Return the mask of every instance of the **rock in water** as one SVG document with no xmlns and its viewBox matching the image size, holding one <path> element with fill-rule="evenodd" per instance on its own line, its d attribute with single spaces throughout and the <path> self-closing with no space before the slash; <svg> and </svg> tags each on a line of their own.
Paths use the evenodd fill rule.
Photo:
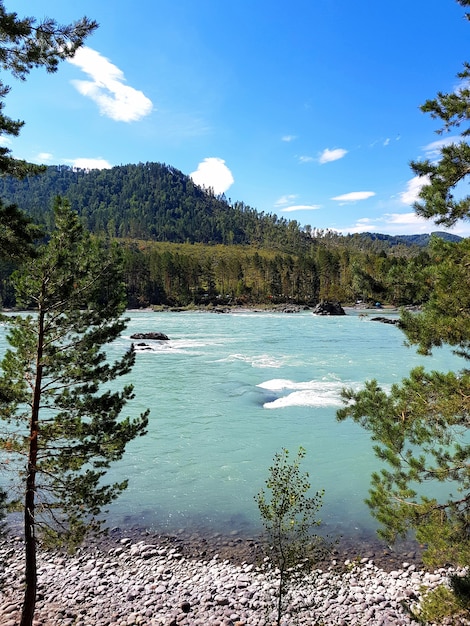
<svg viewBox="0 0 470 626">
<path fill-rule="evenodd" d="M 399 322 L 401 322 L 397 319 L 393 319 L 380 316 L 378 317 L 371 318 L 371 321 L 375 321 L 383 323 L 395 325 L 399 325 Z"/>
<path fill-rule="evenodd" d="M 322 301 L 318 304 L 317 304 L 313 311 L 313 314 L 320 315 L 329 315 L 327 316 L 334 315 L 336 316 L 341 315 L 345 315 L 345 312 L 340 303 L 336 301 Z"/>
<path fill-rule="evenodd" d="M 146 333 L 136 333 L 132 335 L 131 334 L 131 339 L 140 339 L 155 340 L 159 340 L 168 341 L 169 337 L 163 333 L 159 332 L 150 332 Z"/>
</svg>

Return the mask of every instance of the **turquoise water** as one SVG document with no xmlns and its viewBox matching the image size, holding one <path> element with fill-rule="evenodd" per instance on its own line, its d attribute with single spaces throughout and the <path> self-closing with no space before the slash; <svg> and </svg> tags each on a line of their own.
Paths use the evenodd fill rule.
<svg viewBox="0 0 470 626">
<path fill-rule="evenodd" d="M 301 444 L 307 451 L 303 467 L 309 471 L 313 490 L 326 489 L 321 517 L 328 529 L 346 536 L 376 528 L 363 501 L 367 494 L 371 470 L 379 468 L 367 433 L 351 422 L 337 423 L 334 413 L 341 406 L 340 391 L 345 385 L 359 388 L 365 379 L 375 378 L 386 387 L 406 376 L 411 367 L 424 363 L 430 369 L 453 369 L 460 364 L 449 352 L 441 351 L 433 357 L 421 357 L 403 345 L 403 335 L 395 326 L 377 323 L 355 313 L 342 317 L 317 317 L 307 311 L 297 314 L 243 312 L 220 315 L 200 312 L 161 313 L 131 312 L 127 332 L 108 350 L 111 357 L 127 348 L 134 332 L 161 331 L 169 336 L 170 342 L 146 342 L 152 350 L 138 349 L 135 367 L 129 379 L 135 386 L 136 398 L 128 406 L 127 414 L 136 415 L 147 407 L 151 410 L 148 435 L 129 444 L 125 457 L 107 474 L 112 480 L 130 477 L 128 490 L 109 509 L 108 523 L 112 526 L 146 526 L 156 530 L 252 531 L 259 528 L 259 517 L 254 496 L 264 484 L 274 454 L 284 446 L 294 453 Z"/>
</svg>

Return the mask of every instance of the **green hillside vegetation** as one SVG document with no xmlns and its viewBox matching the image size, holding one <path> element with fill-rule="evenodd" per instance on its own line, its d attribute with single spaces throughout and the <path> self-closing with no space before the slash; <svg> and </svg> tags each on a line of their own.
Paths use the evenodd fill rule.
<svg viewBox="0 0 470 626">
<path fill-rule="evenodd" d="M 265 215 L 240 202 L 229 204 L 224 197 L 217 197 L 194 184 L 191 178 L 173 167 L 157 163 L 119 166 L 109 169 L 91 171 L 63 166 L 49 166 L 43 174 L 19 180 L 11 177 L 0 178 L 0 197 L 17 204 L 39 223 L 50 226 L 52 217 L 50 208 L 52 199 L 58 195 L 67 197 L 73 210 L 78 212 L 85 227 L 94 233 L 123 238 L 132 238 L 180 243 L 233 244 L 251 244 L 268 245 L 296 249 L 308 238 L 298 224 L 273 215 Z"/>
<path fill-rule="evenodd" d="M 48 232 L 52 223 L 52 203 L 57 195 L 66 197 L 86 228 L 96 235 L 120 241 L 124 257 L 129 307 L 140 307 L 153 305 L 186 306 L 192 305 L 293 303 L 311 305 L 325 299 L 350 303 L 358 300 L 387 302 L 395 305 L 418 304 L 426 299 L 426 287 L 417 279 L 418 271 L 429 263 L 428 253 L 422 245 L 409 245 L 405 239 L 366 234 L 345 236 L 326 230 L 320 230 L 255 210 L 242 202 L 233 202 L 195 185 L 190 177 L 170 166 L 156 163 L 118 166 L 108 170 L 83 170 L 62 166 L 49 166 L 43 174 L 30 176 L 20 180 L 8 176 L 0 178 L 0 195 L 7 203 L 15 203 Z M 15 304 L 9 278 L 15 265 L 5 259 L 0 266 L 0 298 L 5 308 Z"/>
<path fill-rule="evenodd" d="M 209 246 L 201 244 L 173 244 L 164 242 L 134 241 L 122 240 L 125 261 L 129 306 L 134 307 L 162 304 L 173 306 L 228 304 L 269 304 L 290 303 L 312 305 L 322 300 L 338 300 L 346 304 L 358 300 L 387 302 L 398 306 L 425 301 L 427 287 L 416 278 L 418 270 L 429 264 L 429 255 L 424 251 L 412 258 L 362 252 L 351 248 L 318 241 L 306 253 L 294 254 L 252 246 Z"/>
</svg>

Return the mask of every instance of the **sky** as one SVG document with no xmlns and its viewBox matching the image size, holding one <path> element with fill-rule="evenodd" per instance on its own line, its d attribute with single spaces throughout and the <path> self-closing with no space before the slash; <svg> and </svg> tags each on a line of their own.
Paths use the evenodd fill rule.
<svg viewBox="0 0 470 626">
<path fill-rule="evenodd" d="M 458 73 L 469 58 L 470 23 L 464 19 L 464 11 L 455 0 L 396 0 L 386 3 L 369 0 L 196 0 L 83 0 L 74 3 L 61 0 L 5 0 L 5 7 L 21 16 L 50 17 L 67 24 L 85 15 L 100 24 L 73 59 L 61 63 L 57 72 L 50 75 L 42 68 L 32 70 L 24 83 L 4 74 L 2 78 L 12 89 L 5 99 L 5 115 L 26 121 L 18 138 L 2 138 L 15 157 L 49 165 L 62 164 L 85 168 L 107 168 L 122 164 L 153 162 L 166 163 L 192 177 L 196 183 L 257 210 L 319 229 L 331 229 L 342 233 L 371 232 L 390 234 L 414 234 L 446 229 L 416 217 L 413 207 L 420 185 L 409 166 L 410 160 L 436 159 L 441 142 L 457 140 L 456 132 L 438 136 L 439 121 L 420 111 L 420 105 L 440 92 L 451 92 L 459 88 Z M 470 237 L 470 222 L 459 222 L 450 232 Z"/>
</svg>

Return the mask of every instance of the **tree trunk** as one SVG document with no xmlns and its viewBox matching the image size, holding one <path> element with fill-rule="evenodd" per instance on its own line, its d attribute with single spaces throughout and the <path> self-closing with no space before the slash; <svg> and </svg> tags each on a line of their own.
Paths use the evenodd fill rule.
<svg viewBox="0 0 470 626">
<path fill-rule="evenodd" d="M 36 375 L 33 394 L 30 429 L 30 438 L 25 495 L 24 514 L 25 560 L 25 589 L 20 626 L 32 626 L 35 610 L 37 590 L 37 551 L 35 529 L 35 502 L 36 480 L 36 470 L 38 447 L 39 421 L 39 411 L 41 396 L 41 389 L 43 369 L 42 361 L 44 337 L 44 312 L 40 310 L 38 318 L 38 340 L 36 354 Z"/>
<path fill-rule="evenodd" d="M 282 566 L 279 577 L 279 586 L 278 590 L 279 594 L 278 597 L 277 608 L 276 625 L 281 626 L 282 612 L 285 590 L 284 568 Z"/>
<path fill-rule="evenodd" d="M 36 601 L 37 583 L 36 541 L 35 534 L 34 505 L 34 493 L 35 471 L 29 461 L 28 466 L 27 488 L 25 500 L 24 521 L 25 547 L 25 589 L 20 626 L 31 626 L 33 621 Z"/>
</svg>

